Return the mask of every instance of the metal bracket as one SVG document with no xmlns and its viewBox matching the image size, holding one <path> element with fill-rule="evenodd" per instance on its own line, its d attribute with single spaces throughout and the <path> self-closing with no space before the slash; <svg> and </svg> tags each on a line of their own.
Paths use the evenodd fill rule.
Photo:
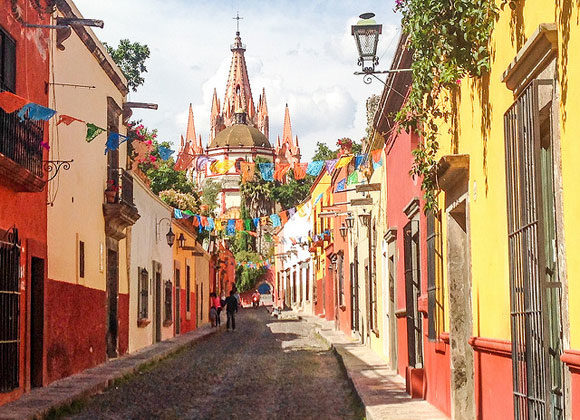
<svg viewBox="0 0 580 420">
<path fill-rule="evenodd" d="M 56 160 L 52 161 L 52 160 L 43 161 L 43 166 L 45 170 L 46 170 L 48 174 L 52 173 L 52 175 L 47 179 L 47 183 L 48 182 L 55 178 L 62 167 L 63 170 L 70 170 L 70 165 L 74 160 L 71 159 L 67 161 L 63 160 Z"/>
</svg>

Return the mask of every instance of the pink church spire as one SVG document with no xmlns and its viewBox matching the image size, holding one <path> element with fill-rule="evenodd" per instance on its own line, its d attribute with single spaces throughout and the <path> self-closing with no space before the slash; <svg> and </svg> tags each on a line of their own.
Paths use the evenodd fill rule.
<svg viewBox="0 0 580 420">
<path fill-rule="evenodd" d="M 231 49 L 233 55 L 226 87 L 225 97 L 223 104 L 223 111 L 225 119 L 225 125 L 228 126 L 233 123 L 233 117 L 238 107 L 244 110 L 247 114 L 248 120 L 254 122 L 256 111 L 252 96 L 247 67 L 245 60 L 244 53 L 246 49 L 244 44 L 242 43 L 239 31 L 238 31 Z"/>
<path fill-rule="evenodd" d="M 190 102 L 189 109 L 188 122 L 187 126 L 186 135 L 185 139 L 188 141 L 196 141 L 196 136 L 194 120 L 193 112 L 192 108 L 192 104 Z"/>
</svg>

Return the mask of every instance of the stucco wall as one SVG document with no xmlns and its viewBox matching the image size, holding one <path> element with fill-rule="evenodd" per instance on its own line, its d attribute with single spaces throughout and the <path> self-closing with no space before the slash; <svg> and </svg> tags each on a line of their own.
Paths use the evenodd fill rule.
<svg viewBox="0 0 580 420">
<path fill-rule="evenodd" d="M 172 210 L 145 186 L 139 178 L 135 177 L 134 184 L 134 200 L 141 216 L 131 229 L 129 321 L 129 352 L 133 351 L 154 343 L 156 309 L 155 304 L 155 277 L 154 262 L 161 264 L 161 296 L 160 303 L 162 340 L 173 336 L 173 325 L 163 326 L 165 319 L 164 303 L 165 299 L 165 282 L 170 279 L 173 283 L 173 249 L 167 245 L 165 234 L 169 231 Z M 138 327 L 138 311 L 139 291 L 138 268 L 145 268 L 149 274 L 149 293 L 148 297 L 149 319 L 151 323 L 143 327 Z M 157 235 L 155 235 L 157 225 Z"/>
</svg>

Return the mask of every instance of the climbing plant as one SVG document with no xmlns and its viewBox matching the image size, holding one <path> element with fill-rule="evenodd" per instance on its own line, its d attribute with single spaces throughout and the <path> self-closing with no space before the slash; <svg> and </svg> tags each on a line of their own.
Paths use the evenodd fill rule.
<svg viewBox="0 0 580 420">
<path fill-rule="evenodd" d="M 397 120 L 403 129 L 415 131 L 423 140 L 413 152 L 414 160 L 411 174 L 421 177 L 425 200 L 425 211 L 433 210 L 437 207 L 436 198 L 436 182 L 434 176 L 437 164 L 436 157 L 439 148 L 438 133 L 440 121 L 450 121 L 452 110 L 448 102 L 441 99 L 445 94 L 455 98 L 459 93 L 461 80 L 466 77 L 480 77 L 490 70 L 490 37 L 499 10 L 494 0 L 439 0 L 435 1 L 415 0 L 395 0 L 395 11 L 402 13 L 402 23 L 403 31 L 408 37 L 408 48 L 413 54 L 412 72 L 413 78 L 412 89 L 404 106 L 397 115 Z"/>
</svg>

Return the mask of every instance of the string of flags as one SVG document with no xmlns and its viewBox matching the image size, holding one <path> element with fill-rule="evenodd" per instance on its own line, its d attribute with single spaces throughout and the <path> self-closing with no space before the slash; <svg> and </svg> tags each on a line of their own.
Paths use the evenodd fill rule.
<svg viewBox="0 0 580 420">
<path fill-rule="evenodd" d="M 248 262 L 244 261 L 242 262 L 238 262 L 235 264 L 239 267 L 243 266 L 247 268 L 259 269 L 260 268 L 265 268 L 269 269 L 271 266 L 271 260 L 268 259 L 256 262 Z"/>
<path fill-rule="evenodd" d="M 24 98 L 7 91 L 0 92 L 0 107 L 8 114 L 18 111 L 17 115 L 22 122 L 25 118 L 34 121 L 48 121 L 56 115 L 57 111 L 32 102 Z M 137 130 L 137 138 L 131 138 L 118 133 L 110 133 L 106 139 L 105 154 L 118 149 L 119 145 L 128 140 L 133 140 L 131 144 L 136 152 L 136 156 L 134 165 L 144 162 L 148 162 L 155 164 L 156 158 L 152 153 L 154 148 L 151 141 L 147 142 L 140 134 L 139 130 Z M 85 124 L 86 128 L 86 132 L 85 139 L 87 143 L 91 142 L 101 134 L 107 130 L 94 124 L 72 116 L 58 113 L 57 126 L 63 124 L 68 126 L 75 122 Z M 173 150 L 164 146 L 158 146 L 159 157 L 163 160 L 168 160 L 174 152 Z M 49 145 L 43 142 L 42 146 L 49 150 Z"/>
<path fill-rule="evenodd" d="M 317 176 L 325 169 L 328 174 L 332 174 L 335 169 L 339 169 L 348 165 L 354 160 L 354 167 L 355 171 L 360 169 L 366 165 L 369 160 L 369 154 L 362 154 L 358 155 L 350 155 L 328 160 L 318 160 L 307 163 L 296 163 L 293 165 L 286 163 L 274 163 L 270 162 L 258 163 L 243 161 L 239 162 L 239 170 L 241 174 L 241 183 L 251 182 L 258 173 L 264 181 L 272 182 L 275 181 L 282 181 L 288 172 L 292 169 L 294 173 L 294 178 L 298 180 L 305 178 L 308 175 L 313 176 Z M 236 165 L 236 161 L 227 159 L 220 160 L 206 155 L 200 155 L 195 158 L 193 165 L 197 171 L 203 171 L 209 166 L 209 170 L 214 174 L 226 174 Z M 378 149 L 370 152 L 370 160 L 375 170 L 383 165 L 382 149 Z M 181 164 L 178 156 L 178 162 L 175 166 L 175 170 L 186 170 L 188 165 Z M 357 183 L 353 177 L 349 183 Z"/>
</svg>

